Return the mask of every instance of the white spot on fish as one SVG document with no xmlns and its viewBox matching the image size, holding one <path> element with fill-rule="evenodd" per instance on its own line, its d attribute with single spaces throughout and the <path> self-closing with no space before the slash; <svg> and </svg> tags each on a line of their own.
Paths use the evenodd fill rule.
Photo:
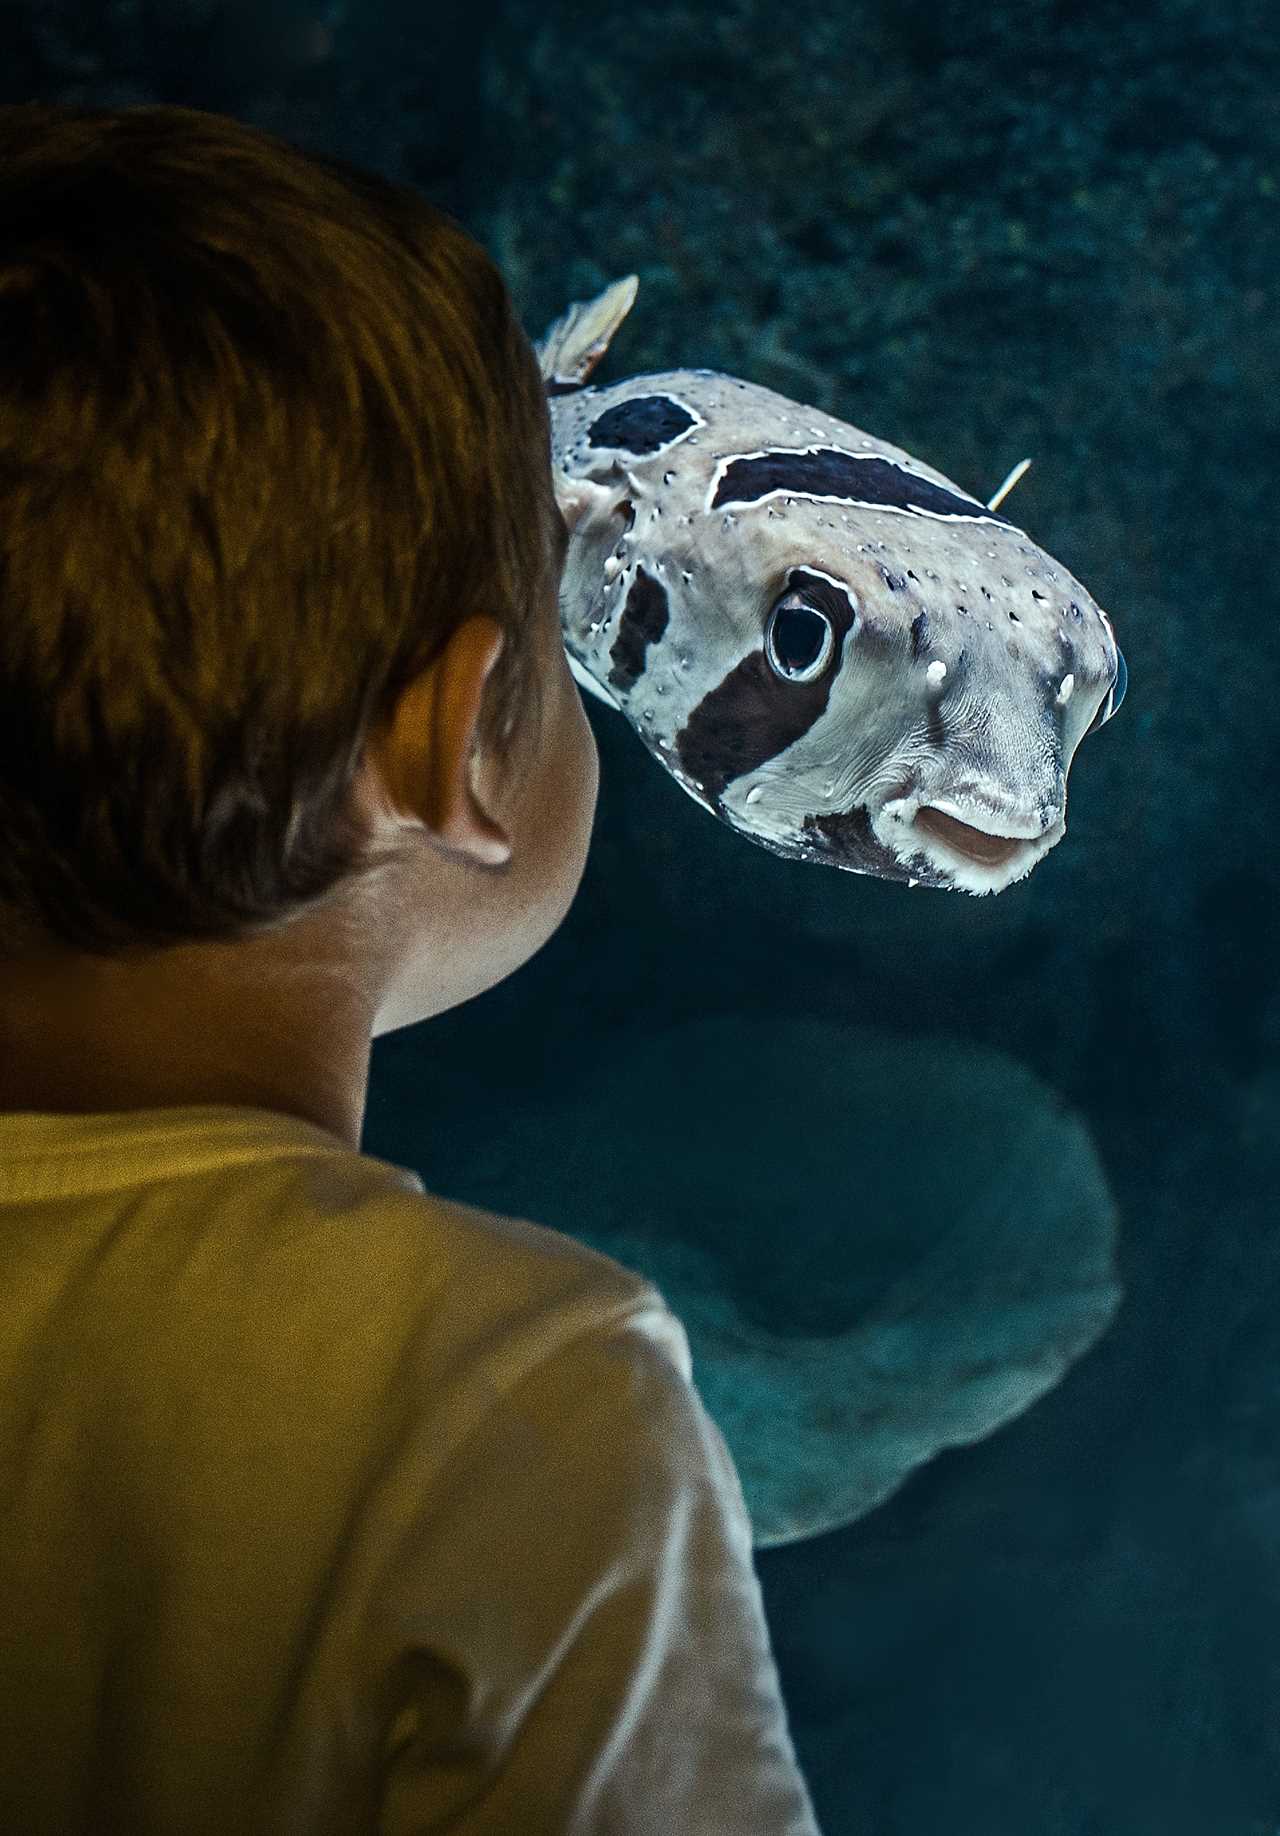
<svg viewBox="0 0 1280 1836">
<path fill-rule="evenodd" d="M 942 683 L 947 673 L 947 665 L 942 660 L 935 660 L 929 664 L 926 673 L 928 684 L 935 689 Z"/>
<path fill-rule="evenodd" d="M 1074 675 L 1070 672 L 1064 678 L 1060 686 L 1056 699 L 1058 706 L 1065 706 L 1071 698 L 1074 688 Z"/>
</svg>

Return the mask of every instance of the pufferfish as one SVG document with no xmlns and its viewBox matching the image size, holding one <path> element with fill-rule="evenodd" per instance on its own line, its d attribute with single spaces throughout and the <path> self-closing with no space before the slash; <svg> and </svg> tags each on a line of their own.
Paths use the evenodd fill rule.
<svg viewBox="0 0 1280 1836">
<path fill-rule="evenodd" d="M 692 799 L 741 835 L 776 854 L 889 880 L 989 895 L 1022 880 L 1065 833 L 1067 770 L 1081 740 L 1112 717 L 1125 695 L 1128 673 L 1109 618 L 1083 586 L 996 508 L 1030 461 L 1024 461 L 985 505 L 928 464 L 848 423 L 744 380 L 708 369 L 674 369 L 598 388 L 584 385 L 634 301 L 639 280 L 629 274 L 588 302 L 573 302 L 535 347 L 548 392 L 555 494 L 570 534 L 559 604 L 569 667 L 580 686 L 626 717 L 650 751 Z"/>
</svg>

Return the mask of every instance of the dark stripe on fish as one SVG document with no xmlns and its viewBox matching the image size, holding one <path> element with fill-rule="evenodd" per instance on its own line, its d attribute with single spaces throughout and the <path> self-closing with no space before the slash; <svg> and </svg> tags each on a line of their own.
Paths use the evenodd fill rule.
<svg viewBox="0 0 1280 1836">
<path fill-rule="evenodd" d="M 631 689 L 645 669 L 647 647 L 661 639 L 668 626 L 670 609 L 666 589 L 642 567 L 638 565 L 635 579 L 628 592 L 618 631 L 609 653 L 611 665 L 608 681 L 611 688 L 625 692 Z"/>
<path fill-rule="evenodd" d="M 666 395 L 647 395 L 628 399 L 604 411 L 587 429 L 587 440 L 592 447 L 623 450 L 637 456 L 650 455 L 697 424 L 693 414 Z"/>
<path fill-rule="evenodd" d="M 710 798 L 719 798 L 732 781 L 757 769 L 800 739 L 826 711 L 832 684 L 843 663 L 845 643 L 857 615 L 851 599 L 828 581 L 797 567 L 787 571 L 791 591 L 814 599 L 832 619 L 834 638 L 831 658 L 821 675 L 808 682 L 784 683 L 770 667 L 762 647 L 750 653 L 701 699 L 675 738 L 675 751 L 683 772 Z"/>
<path fill-rule="evenodd" d="M 908 472 L 882 457 L 856 457 L 835 449 L 820 449 L 808 452 L 776 452 L 730 461 L 718 485 L 711 507 L 756 502 L 775 491 L 833 499 L 859 507 L 883 506 L 937 516 L 963 516 L 1007 525 L 1007 520 L 976 500 L 969 499 Z"/>
</svg>

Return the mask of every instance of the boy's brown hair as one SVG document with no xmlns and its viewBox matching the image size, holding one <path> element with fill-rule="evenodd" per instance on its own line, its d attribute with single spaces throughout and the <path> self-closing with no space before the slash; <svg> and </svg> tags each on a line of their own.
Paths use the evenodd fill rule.
<svg viewBox="0 0 1280 1836">
<path fill-rule="evenodd" d="M 162 105 L 114 110 L 0 106 L 0 948 L 65 946 L 102 955 L 271 930 L 396 857 L 373 849 L 346 806 L 364 742 L 465 617 L 483 610 L 503 623 L 505 644 L 486 686 L 480 736 L 506 775 L 541 718 L 534 654 L 540 607 L 557 569 L 545 388 L 498 268 L 458 224 L 411 190 L 218 115 Z"/>
</svg>

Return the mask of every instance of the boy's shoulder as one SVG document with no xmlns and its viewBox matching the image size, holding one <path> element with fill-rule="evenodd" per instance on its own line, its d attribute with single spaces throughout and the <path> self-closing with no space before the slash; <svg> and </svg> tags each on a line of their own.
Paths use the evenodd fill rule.
<svg viewBox="0 0 1280 1836">
<path fill-rule="evenodd" d="M 427 1320 L 435 1337 L 447 1332 L 479 1339 L 498 1325 L 560 1341 L 637 1314 L 670 1315 L 662 1294 L 649 1279 L 561 1229 L 452 1198 L 428 1189 L 418 1174 L 401 1165 L 361 1152 L 350 1151 L 297 1162 L 267 1203 L 282 1224 L 275 1258 L 283 1299 L 293 1292 L 305 1268 L 304 1293 L 327 1289 L 341 1308 L 398 1312 Z"/>
</svg>

